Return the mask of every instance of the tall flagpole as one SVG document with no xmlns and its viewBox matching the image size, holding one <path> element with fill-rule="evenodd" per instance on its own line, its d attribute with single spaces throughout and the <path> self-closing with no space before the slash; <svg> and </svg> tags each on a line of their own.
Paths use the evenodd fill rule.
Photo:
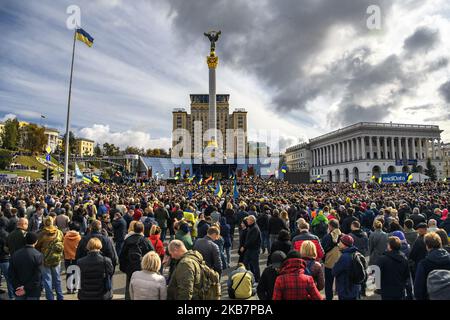
<svg viewBox="0 0 450 320">
<path fill-rule="evenodd" d="M 66 130 L 65 153 L 64 174 L 64 186 L 67 186 L 68 182 L 68 172 L 69 152 L 70 122 L 70 116 L 71 96 L 72 80 L 74 61 L 75 48 L 76 40 L 76 36 L 77 28 L 75 28 L 74 33 L 73 46 L 72 61 L 71 65 L 70 82 L 69 88 L 68 105 L 67 113 Z"/>
</svg>

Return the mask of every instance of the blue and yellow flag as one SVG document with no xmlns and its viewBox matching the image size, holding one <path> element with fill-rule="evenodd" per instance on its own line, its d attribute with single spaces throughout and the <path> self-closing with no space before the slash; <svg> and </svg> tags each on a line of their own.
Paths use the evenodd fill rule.
<svg viewBox="0 0 450 320">
<path fill-rule="evenodd" d="M 352 185 L 353 189 L 356 189 L 357 187 L 357 183 L 355 179 Z"/>
<path fill-rule="evenodd" d="M 285 165 L 284 164 L 281 168 L 281 172 L 284 173 L 288 172 L 287 171 L 287 166 Z"/>
<path fill-rule="evenodd" d="M 221 197 L 223 192 L 220 182 L 221 181 L 219 181 L 215 190 L 215 195 L 219 197 Z"/>
<path fill-rule="evenodd" d="M 413 175 L 411 172 L 409 175 L 408 173 L 407 182 L 409 182 L 413 179 Z"/>
<path fill-rule="evenodd" d="M 87 184 L 90 184 L 92 182 L 91 179 L 87 178 L 89 177 L 83 176 L 82 181 Z"/>
<path fill-rule="evenodd" d="M 382 183 L 382 179 L 380 176 L 378 179 L 378 183 L 381 184 Z"/>
<path fill-rule="evenodd" d="M 79 40 L 83 42 L 90 47 L 92 47 L 94 39 L 87 32 L 80 28 L 76 30 L 76 36 L 77 40 Z"/>
<path fill-rule="evenodd" d="M 239 195 L 239 193 L 237 185 L 236 179 L 234 179 L 233 195 L 233 199 L 236 200 L 238 199 Z"/>
<path fill-rule="evenodd" d="M 98 176 L 94 174 L 93 174 L 91 178 L 93 182 L 97 183 L 101 183 L 100 182 L 99 176 Z"/>
</svg>

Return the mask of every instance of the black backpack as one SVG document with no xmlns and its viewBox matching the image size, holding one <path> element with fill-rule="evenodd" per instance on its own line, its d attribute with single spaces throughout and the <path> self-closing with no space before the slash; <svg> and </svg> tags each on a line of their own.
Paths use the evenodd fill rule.
<svg viewBox="0 0 450 320">
<path fill-rule="evenodd" d="M 122 256 L 122 261 L 120 261 L 120 270 L 125 273 L 130 274 L 131 274 L 135 271 L 141 270 L 141 263 L 143 255 L 142 254 L 142 250 L 141 246 L 144 239 L 143 235 L 137 242 L 131 245 L 127 248 L 127 252 L 126 256 Z M 127 259 L 124 262 L 123 259 Z"/>
<path fill-rule="evenodd" d="M 368 276 L 367 271 L 367 263 L 364 256 L 360 253 L 356 251 L 352 255 L 352 263 L 350 273 L 349 272 L 350 283 L 354 285 L 358 285 L 362 284 L 366 281 Z"/>
</svg>

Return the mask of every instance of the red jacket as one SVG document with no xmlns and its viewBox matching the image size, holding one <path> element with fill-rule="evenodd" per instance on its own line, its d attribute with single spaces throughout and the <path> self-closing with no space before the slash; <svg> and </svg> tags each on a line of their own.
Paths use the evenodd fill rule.
<svg viewBox="0 0 450 320">
<path fill-rule="evenodd" d="M 290 258 L 283 263 L 279 274 L 276 280 L 273 295 L 273 300 L 323 300 L 323 298 L 318 290 L 312 277 L 304 274 L 304 270 L 306 265 L 303 259 L 297 258 Z"/>
<path fill-rule="evenodd" d="M 160 241 L 160 236 L 159 234 L 157 235 L 150 235 L 149 238 L 152 244 L 155 249 L 156 253 L 161 257 L 165 255 L 165 249 L 163 244 L 161 240 Z"/>
<path fill-rule="evenodd" d="M 300 252 L 301 246 L 304 241 L 308 240 L 313 242 L 316 248 L 317 254 L 316 261 L 321 261 L 324 256 L 324 252 L 319 239 L 318 237 L 308 232 L 303 231 L 293 238 L 292 243 L 293 249 Z"/>
</svg>

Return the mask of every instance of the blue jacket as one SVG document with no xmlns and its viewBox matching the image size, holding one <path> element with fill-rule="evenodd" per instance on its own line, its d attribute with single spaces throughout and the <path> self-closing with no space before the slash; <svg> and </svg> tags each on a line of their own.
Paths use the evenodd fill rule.
<svg viewBox="0 0 450 320">
<path fill-rule="evenodd" d="M 427 280 L 428 276 L 431 271 L 439 269 L 446 270 L 450 270 L 450 256 L 445 249 L 434 249 L 428 253 L 425 259 L 421 260 L 418 265 L 416 271 L 414 285 L 414 295 L 417 300 L 423 300 L 428 299 L 427 284 Z"/>
<path fill-rule="evenodd" d="M 334 266 L 332 270 L 332 274 L 336 279 L 336 287 L 338 296 L 340 300 L 354 299 L 358 299 L 360 289 L 360 285 L 355 285 L 350 282 L 350 276 L 349 272 L 352 266 L 352 254 L 358 250 L 353 246 L 348 248 L 343 251 L 341 256 Z"/>
</svg>

